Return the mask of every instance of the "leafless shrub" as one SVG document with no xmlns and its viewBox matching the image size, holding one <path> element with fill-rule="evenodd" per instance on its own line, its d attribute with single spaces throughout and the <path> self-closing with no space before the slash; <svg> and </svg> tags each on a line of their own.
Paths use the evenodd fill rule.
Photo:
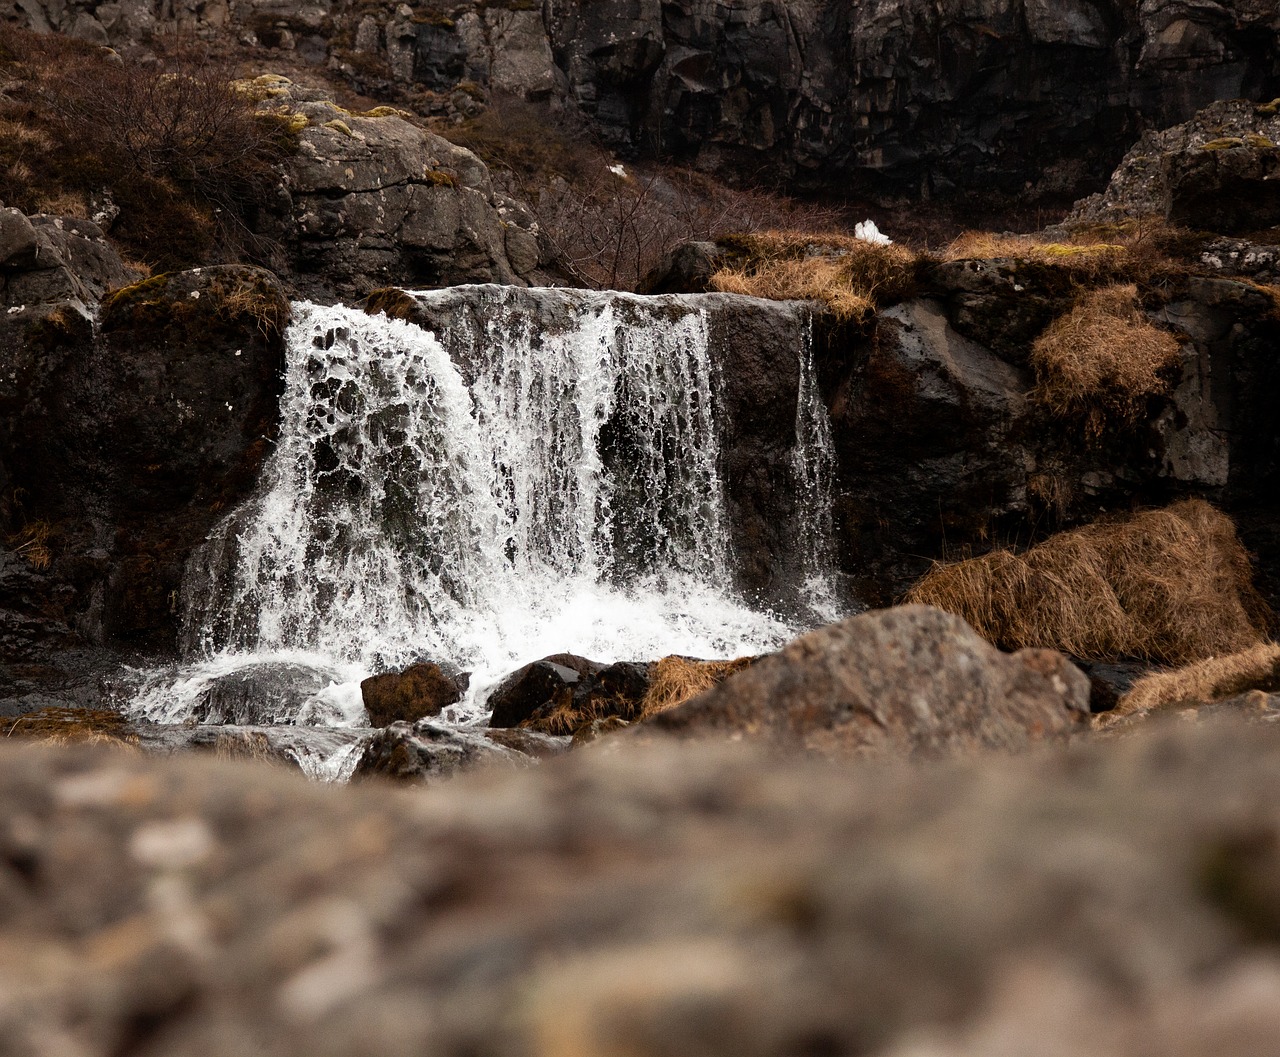
<svg viewBox="0 0 1280 1057">
<path fill-rule="evenodd" d="M 294 146 L 280 123 L 259 116 L 252 100 L 234 89 L 234 69 L 205 51 L 175 44 L 161 59 L 146 62 L 123 59 L 113 52 L 53 35 L 34 35 L 9 27 L 0 30 L 0 66 L 11 81 L 9 94 L 0 101 L 0 119 L 24 130 L 25 143 L 8 136 L 0 147 L 0 197 L 31 212 L 72 195 L 83 199 L 107 186 L 121 211 L 115 234 L 134 256 L 165 266 L 262 249 L 251 234 L 252 217 L 276 179 L 272 165 Z M 26 173 L 40 171 L 39 187 L 32 187 Z"/>
</svg>

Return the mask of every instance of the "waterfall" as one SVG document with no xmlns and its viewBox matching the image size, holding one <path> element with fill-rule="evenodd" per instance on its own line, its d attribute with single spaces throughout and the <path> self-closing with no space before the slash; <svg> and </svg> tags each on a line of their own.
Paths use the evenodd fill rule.
<svg viewBox="0 0 1280 1057">
<path fill-rule="evenodd" d="M 190 564 L 184 586 L 184 651 L 204 671 L 223 671 L 238 658 L 307 659 L 350 674 L 398 667 L 426 658 L 470 668 L 479 692 L 514 667 L 541 656 L 566 650 L 599 659 L 651 659 L 672 652 L 711 657 L 760 652 L 781 645 L 798 629 L 795 622 L 737 597 L 724 483 L 720 478 L 719 367 L 711 355 L 707 310 L 698 297 L 647 298 L 610 293 L 471 287 L 414 295 L 431 329 L 341 306 L 294 305 L 279 439 L 254 497 L 224 520 Z M 830 563 L 830 435 L 817 390 L 809 338 L 800 336 L 794 464 L 806 575 L 816 583 Z M 151 718 L 185 719 L 200 672 L 145 689 L 138 705 Z M 301 703 L 295 721 L 358 722 L 358 697 L 331 691 Z"/>
</svg>

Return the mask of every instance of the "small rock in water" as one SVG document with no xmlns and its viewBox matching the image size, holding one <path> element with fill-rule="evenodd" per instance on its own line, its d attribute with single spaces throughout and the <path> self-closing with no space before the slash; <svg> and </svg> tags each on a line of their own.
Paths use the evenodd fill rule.
<svg viewBox="0 0 1280 1057">
<path fill-rule="evenodd" d="M 376 675 L 361 682 L 361 691 L 370 724 L 375 727 L 384 727 L 395 721 L 412 721 L 439 714 L 443 708 L 460 700 L 469 684 L 469 673 L 447 674 L 438 664 L 427 662 L 416 664 L 401 672 Z"/>
<path fill-rule="evenodd" d="M 546 755 L 555 748 L 555 739 L 524 731 L 520 747 L 508 747 L 486 736 L 488 731 L 471 731 L 449 727 L 427 719 L 414 724 L 395 722 L 377 732 L 367 745 L 353 773 L 355 779 L 377 776 L 405 782 L 426 783 L 448 778 L 482 764 L 500 762 L 514 767 L 533 760 L 532 739 L 542 739 L 536 755 Z"/>
<path fill-rule="evenodd" d="M 605 666 L 570 655 L 556 655 L 528 665 L 514 673 L 501 683 L 488 701 L 494 713 L 489 725 L 493 728 L 517 727 L 553 736 L 570 735 L 601 720 L 617 720 L 623 725 L 639 718 L 651 683 L 651 664 L 631 662 L 616 662 Z"/>
<path fill-rule="evenodd" d="M 506 677 L 493 691 L 487 703 L 492 712 L 490 727 L 515 727 L 527 720 L 539 709 L 548 706 L 569 707 L 574 691 L 582 678 L 594 676 L 604 665 L 572 654 L 557 654 L 528 664 Z"/>
</svg>

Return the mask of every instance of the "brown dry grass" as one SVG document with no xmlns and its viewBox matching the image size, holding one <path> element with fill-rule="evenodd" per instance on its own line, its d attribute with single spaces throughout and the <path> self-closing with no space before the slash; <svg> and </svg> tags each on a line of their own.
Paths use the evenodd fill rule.
<svg viewBox="0 0 1280 1057">
<path fill-rule="evenodd" d="M 641 707 L 641 718 L 646 718 L 672 709 L 720 683 L 731 675 L 748 667 L 755 661 L 756 657 L 741 657 L 729 660 L 703 661 L 672 655 L 659 660 L 653 666 L 650 685 Z"/>
<path fill-rule="evenodd" d="M 1151 287 L 1166 286 L 1195 268 L 1203 237 L 1170 225 L 1160 217 L 1146 217 L 1114 224 L 1081 225 L 1056 240 L 1040 234 L 1013 235 L 978 231 L 966 231 L 933 256 L 940 261 L 1014 259 L 1059 273 L 1074 285 L 1085 287 L 1111 282 L 1132 282 Z"/>
<path fill-rule="evenodd" d="M 137 743 L 137 737 L 127 719 L 118 713 L 107 709 L 81 709 L 66 707 L 47 707 L 13 719 L 5 728 L 5 737 L 29 737 L 55 744 L 103 744 L 132 747 Z"/>
<path fill-rule="evenodd" d="M 1178 665 L 1248 649 L 1262 642 L 1267 609 L 1252 587 L 1250 563 L 1231 520 L 1206 502 L 1194 499 L 1119 520 L 1102 521 L 1053 536 L 1022 554 L 1000 549 L 978 558 L 935 566 L 908 592 L 905 601 L 933 605 L 962 617 L 987 639 L 1006 650 L 1037 646 L 1057 648 L 1086 659 L 1137 657 Z"/>
<path fill-rule="evenodd" d="M 35 521 L 29 523 L 17 532 L 6 537 L 6 544 L 13 552 L 22 556 L 33 567 L 38 570 L 47 569 L 52 562 L 52 553 L 49 546 L 50 526 L 46 521 Z"/>
<path fill-rule="evenodd" d="M 1209 704 L 1252 690 L 1273 692 L 1280 688 L 1280 645 L 1268 641 L 1237 653 L 1212 657 L 1175 670 L 1151 673 L 1136 681 L 1120 699 L 1115 709 L 1099 717 L 1100 726 L 1139 712 L 1179 706 Z"/>
<path fill-rule="evenodd" d="M 1083 421 L 1087 436 L 1098 437 L 1109 425 L 1131 423 L 1141 417 L 1149 397 L 1168 392 L 1170 387 L 1167 375 L 1179 359 L 1180 344 L 1172 334 L 1153 325 L 1142 312 L 1135 284 L 1116 284 L 1085 292 L 1068 313 L 1054 321 L 1033 345 L 1030 359 L 1037 381 L 1032 397 L 1055 416 Z"/>
<path fill-rule="evenodd" d="M 917 284 L 919 257 L 901 245 L 875 245 L 848 235 L 815 233 L 783 230 L 728 236 L 721 240 L 737 257 L 712 275 L 709 285 L 720 291 L 777 300 L 813 300 L 821 302 L 841 321 L 862 320 L 879 305 L 892 303 L 911 296 Z"/>
</svg>

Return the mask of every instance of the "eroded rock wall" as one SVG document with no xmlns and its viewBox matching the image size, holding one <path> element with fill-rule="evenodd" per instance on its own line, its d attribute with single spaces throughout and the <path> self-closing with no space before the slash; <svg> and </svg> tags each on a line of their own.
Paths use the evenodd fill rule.
<svg viewBox="0 0 1280 1057">
<path fill-rule="evenodd" d="M 606 141 L 625 151 L 653 151 L 729 175 L 783 178 L 827 191 L 878 190 L 942 193 L 958 188 L 1071 195 L 1099 184 L 1140 131 L 1181 121 L 1213 100 L 1244 96 L 1265 101 L 1280 93 L 1280 16 L 1266 0 L 1195 4 L 1174 0 L 942 0 L 749 0 L 728 6 L 707 0 L 556 0 L 372 8 L 344 2 L 303 4 L 288 0 L 222 0 L 209 4 L 186 3 L 7 0 L 7 18 L 124 47 L 145 41 L 159 27 L 176 23 L 204 35 L 235 33 L 243 42 L 332 67 L 370 90 L 428 89 L 441 113 L 464 117 L 480 100 L 507 95 L 580 107 Z"/>
</svg>

